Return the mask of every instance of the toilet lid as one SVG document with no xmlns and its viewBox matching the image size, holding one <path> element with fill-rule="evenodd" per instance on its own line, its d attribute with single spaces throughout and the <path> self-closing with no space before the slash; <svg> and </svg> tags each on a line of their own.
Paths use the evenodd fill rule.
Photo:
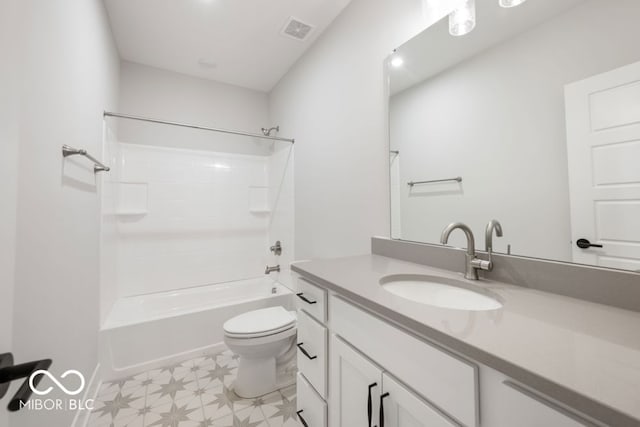
<svg viewBox="0 0 640 427">
<path fill-rule="evenodd" d="M 266 335 L 288 329 L 295 324 L 296 318 L 294 314 L 284 309 L 283 307 L 279 306 L 256 310 L 241 314 L 226 321 L 223 326 L 225 333 L 236 336 L 247 336 Z"/>
</svg>

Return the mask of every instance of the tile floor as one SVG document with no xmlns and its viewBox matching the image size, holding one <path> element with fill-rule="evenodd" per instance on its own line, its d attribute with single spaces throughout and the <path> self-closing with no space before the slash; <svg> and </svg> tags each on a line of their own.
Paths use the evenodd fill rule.
<svg viewBox="0 0 640 427">
<path fill-rule="evenodd" d="M 296 411 L 295 385 L 256 399 L 241 399 L 230 388 L 237 369 L 237 357 L 227 351 L 222 353 L 209 355 L 111 382 L 102 385 L 89 421 L 89 427 L 153 427 L 291 427 L 298 426 Z"/>
</svg>

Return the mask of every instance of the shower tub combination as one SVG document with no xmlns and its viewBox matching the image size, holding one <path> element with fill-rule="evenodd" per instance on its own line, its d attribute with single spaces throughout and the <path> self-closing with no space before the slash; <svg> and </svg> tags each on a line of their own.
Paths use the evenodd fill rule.
<svg viewBox="0 0 640 427">
<path fill-rule="evenodd" d="M 120 378 L 203 354 L 214 353 L 225 349 L 223 323 L 230 318 L 247 311 L 280 305 L 289 310 L 293 308 L 293 293 L 288 288 L 268 277 L 264 277 L 159 293 L 121 298 L 114 305 L 100 333 L 101 375 L 104 380 Z"/>
</svg>

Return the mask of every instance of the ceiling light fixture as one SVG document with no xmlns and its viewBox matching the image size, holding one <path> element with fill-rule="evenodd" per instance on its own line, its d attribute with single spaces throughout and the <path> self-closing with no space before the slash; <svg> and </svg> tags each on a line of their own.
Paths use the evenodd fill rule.
<svg viewBox="0 0 640 427">
<path fill-rule="evenodd" d="M 454 36 L 462 36 L 467 34 L 475 28 L 476 22 L 475 0 L 465 0 L 460 2 L 460 5 L 449 14 L 449 33 Z M 520 0 L 511 0 L 515 2 Z M 500 0 L 503 1 L 510 1 L 508 0 Z"/>
<path fill-rule="evenodd" d="M 499 0 L 499 5 L 504 8 L 509 8 L 518 6 L 525 2 L 527 0 Z"/>
</svg>

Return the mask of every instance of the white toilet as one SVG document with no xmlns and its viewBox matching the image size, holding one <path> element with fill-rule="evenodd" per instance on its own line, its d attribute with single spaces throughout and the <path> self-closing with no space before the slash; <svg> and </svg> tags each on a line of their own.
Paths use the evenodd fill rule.
<svg viewBox="0 0 640 427">
<path fill-rule="evenodd" d="M 229 319 L 224 323 L 225 343 L 233 353 L 239 355 L 239 365 L 234 390 L 237 395 L 244 398 L 252 398 L 264 395 L 294 383 L 294 377 L 288 368 L 294 363 L 296 355 L 296 313 L 278 306 L 248 312 Z"/>
</svg>

